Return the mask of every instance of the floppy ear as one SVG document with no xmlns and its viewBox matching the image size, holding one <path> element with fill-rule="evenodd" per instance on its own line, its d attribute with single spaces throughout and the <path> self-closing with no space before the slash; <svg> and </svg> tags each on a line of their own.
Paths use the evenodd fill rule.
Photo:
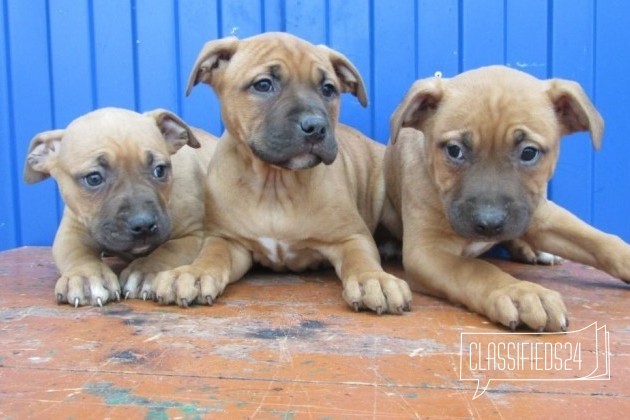
<svg viewBox="0 0 630 420">
<path fill-rule="evenodd" d="M 216 79 L 236 51 L 239 40 L 235 37 L 228 37 L 207 42 L 203 47 L 198 56 L 190 74 L 186 91 L 186 96 L 189 95 L 193 87 L 202 82 L 212 86 L 216 86 Z"/>
<path fill-rule="evenodd" d="M 342 54 L 324 45 L 318 45 L 318 47 L 324 50 L 328 53 L 330 61 L 342 85 L 342 92 L 350 92 L 357 98 L 363 107 L 367 106 L 368 102 L 366 90 L 361 76 L 359 72 L 349 59 Z"/>
<path fill-rule="evenodd" d="M 25 163 L 23 178 L 26 183 L 33 184 L 48 178 L 59 150 L 60 145 L 65 130 L 60 129 L 39 133 L 33 138 L 29 146 Z"/>
<path fill-rule="evenodd" d="M 422 130 L 422 126 L 426 119 L 434 113 L 443 95 L 443 85 L 445 79 L 435 77 L 419 80 L 414 83 L 394 112 L 390 120 L 390 140 L 393 145 L 396 142 L 400 129 L 404 127 L 413 127 Z"/>
<path fill-rule="evenodd" d="M 179 149 L 185 145 L 195 148 L 199 148 L 200 144 L 188 125 L 176 115 L 168 111 L 161 109 L 157 109 L 144 114 L 155 119 L 156 123 L 164 138 L 169 148 L 169 152 L 172 154 L 176 153 Z"/>
<path fill-rule="evenodd" d="M 558 120 L 563 130 L 562 135 L 565 135 L 580 131 L 589 131 L 595 149 L 599 149 L 601 145 L 601 140 L 604 128 L 604 123 L 602 118 L 582 88 L 577 82 L 560 79 L 552 79 L 548 81 L 549 87 L 547 92 L 552 103 Z"/>
</svg>

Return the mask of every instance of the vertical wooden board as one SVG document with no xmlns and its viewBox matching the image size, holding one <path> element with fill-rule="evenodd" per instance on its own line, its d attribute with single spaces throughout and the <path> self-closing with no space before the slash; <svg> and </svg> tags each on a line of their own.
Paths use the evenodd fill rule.
<svg viewBox="0 0 630 420">
<path fill-rule="evenodd" d="M 285 31 L 286 29 L 284 15 L 284 0 L 260 0 L 261 4 L 263 19 L 263 31 L 269 32 L 270 31 Z"/>
<path fill-rule="evenodd" d="M 87 0 L 78 1 L 72 0 L 49 0 L 49 12 L 50 30 L 49 35 L 52 81 L 54 126 L 58 128 L 64 128 L 74 119 L 93 110 L 95 105 L 93 86 L 91 32 L 90 12 Z M 58 201 L 58 214 L 62 214 L 64 205 L 60 197 Z"/>
<path fill-rule="evenodd" d="M 627 23 L 627 17 L 630 13 L 630 2 L 605 2 L 601 1 L 596 3 L 595 89 L 596 103 L 606 122 L 606 130 L 602 150 L 595 155 L 594 178 L 594 201 L 593 218 L 595 226 L 618 235 L 630 243 L 630 224 L 626 213 L 630 199 L 630 173 L 627 160 L 628 112 L 630 108 L 630 84 L 627 79 L 630 72 L 630 27 Z"/>
<path fill-rule="evenodd" d="M 196 59 L 205 43 L 219 38 L 219 21 L 217 1 L 197 0 L 178 3 L 179 52 L 180 78 L 181 90 L 177 93 L 183 98 L 181 104 L 181 115 L 188 124 L 202 128 L 218 136 L 220 135 L 222 129 L 219 103 L 211 87 L 204 84 L 200 84 L 192 90 L 189 96 L 185 98 L 185 91 L 188 83 L 188 79 Z"/>
<path fill-rule="evenodd" d="M 439 70 L 446 77 L 452 77 L 458 73 L 459 53 L 459 33 L 461 29 L 459 25 L 459 16 L 460 12 L 458 0 L 446 0 L 442 1 L 426 0 L 417 0 L 417 34 L 418 42 L 416 79 L 431 77 Z"/>
<path fill-rule="evenodd" d="M 0 41 L 0 251 L 18 246 L 17 229 L 18 221 L 14 198 L 16 190 L 15 185 L 18 181 L 18 175 L 22 172 L 17 169 L 22 167 L 15 157 L 15 142 L 11 122 L 12 111 L 11 106 L 11 83 L 9 69 L 9 45 L 8 32 L 6 24 L 6 0 L 1 0 L 0 5 L 0 33 L 2 37 Z"/>
<path fill-rule="evenodd" d="M 416 47 L 416 17 L 415 2 L 411 0 L 400 1 L 396 2 L 396 7 L 392 7 L 392 2 L 385 0 L 374 0 L 373 11 L 373 44 L 372 103 L 374 126 L 373 138 L 383 143 L 387 143 L 389 136 L 389 120 L 393 111 L 416 78 L 416 59 L 415 55 Z"/>
<path fill-rule="evenodd" d="M 135 42 L 133 30 L 131 3 L 127 0 L 92 1 L 93 61 L 93 73 L 95 88 L 95 107 L 102 107 L 113 106 L 131 109 L 136 108 L 134 72 L 134 46 Z"/>
<path fill-rule="evenodd" d="M 503 0 L 479 0 L 462 2 L 461 20 L 462 24 L 461 32 L 462 49 L 460 59 L 461 71 L 472 69 L 482 66 L 494 64 L 503 64 L 505 60 L 505 4 Z"/>
<path fill-rule="evenodd" d="M 550 62 L 551 77 L 574 80 L 580 83 L 588 95 L 593 99 L 594 53 L 594 0 L 557 0 L 552 3 L 552 21 L 550 39 Z M 568 209 L 587 222 L 592 222 L 593 178 L 593 149 L 588 134 L 581 133 L 565 137 L 561 141 L 561 151 L 554 176 L 550 186 L 550 197 L 558 204 Z"/>
<path fill-rule="evenodd" d="M 316 44 L 327 44 L 328 40 L 328 9 L 326 0 L 285 0 L 285 9 L 286 31 Z"/>
<path fill-rule="evenodd" d="M 242 39 L 260 33 L 263 27 L 262 20 L 262 10 L 260 1 L 250 0 L 252 1 L 232 0 L 219 0 L 221 3 L 221 37 L 232 35 Z"/>
<path fill-rule="evenodd" d="M 516 69 L 523 71 L 539 78 L 546 78 L 548 73 L 548 65 L 547 61 L 548 51 L 548 9 L 546 0 L 531 0 L 527 1 L 507 1 L 505 12 L 505 64 Z"/>
<path fill-rule="evenodd" d="M 175 27 L 174 6 L 173 2 L 158 2 L 150 0 L 136 0 L 135 18 L 136 22 L 136 59 L 137 71 L 136 75 L 137 99 L 138 111 L 146 111 L 157 108 L 163 108 L 178 113 L 179 100 L 178 95 L 182 88 L 179 84 L 178 69 L 176 64 L 177 56 L 175 37 Z"/>
<path fill-rule="evenodd" d="M 371 79 L 370 24 L 370 12 L 368 3 L 362 0 L 348 0 L 341 2 L 331 2 L 329 14 L 329 46 L 337 50 L 343 54 L 352 62 L 359 72 L 362 78 L 369 97 L 371 88 L 368 83 Z M 363 108 L 357 99 L 350 94 L 344 94 L 341 101 L 340 121 L 355 128 L 369 136 L 372 130 L 371 114 L 369 108 L 373 105 L 368 102 L 368 108 Z"/>
<path fill-rule="evenodd" d="M 25 2 L 8 1 L 7 14 L 12 82 L 12 98 L 15 151 L 14 161 L 16 165 L 13 170 L 18 177 L 16 199 L 22 222 L 20 226 L 20 244 L 37 245 L 48 245 L 52 243 L 58 220 L 57 203 L 58 199 L 55 184 L 51 179 L 34 185 L 27 185 L 22 181 L 21 164 L 25 159 L 29 142 L 36 134 L 53 128 L 50 67 L 48 43 L 48 13 L 46 0 Z"/>
<path fill-rule="evenodd" d="M 49 0 L 50 36 L 50 47 L 52 79 L 52 85 L 55 126 L 59 128 L 65 127 L 74 119 L 94 109 L 93 91 L 92 87 L 93 77 L 91 65 L 91 33 L 88 0 Z"/>
</svg>

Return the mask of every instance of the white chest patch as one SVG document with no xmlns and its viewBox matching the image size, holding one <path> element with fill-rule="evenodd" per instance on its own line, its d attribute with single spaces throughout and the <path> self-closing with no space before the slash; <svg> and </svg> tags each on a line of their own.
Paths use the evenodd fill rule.
<svg viewBox="0 0 630 420">
<path fill-rule="evenodd" d="M 278 265 L 284 264 L 288 260 L 292 260 L 297 255 L 293 252 L 289 243 L 266 237 L 260 237 L 258 242 L 262 249 L 262 254 L 272 263 Z"/>
<path fill-rule="evenodd" d="M 472 242 L 465 246 L 462 252 L 462 255 L 468 257 L 476 257 L 487 251 L 497 243 L 494 242 Z"/>
</svg>

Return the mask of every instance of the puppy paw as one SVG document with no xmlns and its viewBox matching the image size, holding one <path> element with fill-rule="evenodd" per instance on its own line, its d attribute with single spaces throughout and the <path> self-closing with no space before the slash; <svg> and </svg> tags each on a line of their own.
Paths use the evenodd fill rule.
<svg viewBox="0 0 630 420">
<path fill-rule="evenodd" d="M 126 299 L 132 298 L 133 299 L 138 298 L 154 300 L 156 296 L 155 289 L 155 280 L 158 273 L 173 268 L 148 257 L 144 257 L 135 260 L 128 265 L 122 272 L 120 276 L 123 297 Z"/>
<path fill-rule="evenodd" d="M 343 297 L 345 301 L 356 310 L 368 308 L 378 314 L 385 312 L 396 314 L 402 314 L 404 310 L 409 312 L 412 298 L 412 293 L 407 283 L 403 280 L 384 272 L 367 272 L 357 276 L 353 276 L 344 282 L 343 291 Z"/>
<path fill-rule="evenodd" d="M 154 281 L 156 300 L 161 304 L 167 304 L 176 303 L 180 306 L 187 307 L 194 302 L 211 305 L 224 290 L 228 283 L 227 276 L 219 276 L 212 274 L 192 265 L 187 265 L 171 270 L 162 272 L 158 274 Z"/>
<path fill-rule="evenodd" d="M 539 265 L 544 265 L 553 266 L 562 263 L 563 259 L 560 257 L 545 252 L 537 251 L 526 242 L 519 239 L 505 242 L 503 244 L 509 252 L 512 260 L 526 264 Z"/>
<path fill-rule="evenodd" d="M 526 281 L 521 281 L 504 286 L 494 291 L 489 295 L 485 306 L 487 315 L 491 320 L 502 324 L 514 330 L 520 325 L 525 325 L 535 331 L 566 331 L 568 324 L 567 310 L 559 293 Z"/>
<path fill-rule="evenodd" d="M 55 288 L 55 294 L 58 303 L 68 303 L 76 307 L 85 305 L 102 306 L 112 300 L 120 300 L 120 287 L 117 276 L 108 266 L 103 263 L 98 263 L 75 267 L 63 273 L 57 281 Z"/>
</svg>

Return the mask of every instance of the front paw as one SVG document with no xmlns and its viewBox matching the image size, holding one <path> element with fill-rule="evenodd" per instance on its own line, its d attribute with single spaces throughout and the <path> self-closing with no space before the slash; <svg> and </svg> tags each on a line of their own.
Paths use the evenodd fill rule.
<svg viewBox="0 0 630 420">
<path fill-rule="evenodd" d="M 150 299 L 155 300 L 155 280 L 159 272 L 173 268 L 148 257 L 143 257 L 133 261 L 124 269 L 120 275 L 120 279 L 123 295 L 125 299 L 133 298 L 141 298 L 144 300 Z"/>
<path fill-rule="evenodd" d="M 514 330 L 518 326 L 523 324 L 535 331 L 566 331 L 568 324 L 567 310 L 559 293 L 527 281 L 518 281 L 499 288 L 491 292 L 485 305 L 486 314 L 491 320 L 502 324 Z"/>
<path fill-rule="evenodd" d="M 95 263 L 74 267 L 65 271 L 57 281 L 55 288 L 55 293 L 58 303 L 68 303 L 76 307 L 90 304 L 94 306 L 102 306 L 113 299 L 120 300 L 120 286 L 116 275 L 105 263 Z"/>
<path fill-rule="evenodd" d="M 402 314 L 404 310 L 409 312 L 412 298 L 412 294 L 408 285 L 405 281 L 385 272 L 368 272 L 356 276 L 352 276 L 344 282 L 343 289 L 343 297 L 345 301 L 357 311 L 364 308 L 370 309 L 378 314 L 385 312 L 396 314 Z"/>
<path fill-rule="evenodd" d="M 510 254 L 511 259 L 518 262 L 535 265 L 546 265 L 551 266 L 561 264 L 563 260 L 562 258 L 552 254 L 536 250 L 526 242 L 520 239 L 505 242 L 502 244 L 506 247 Z"/>
<path fill-rule="evenodd" d="M 206 271 L 193 265 L 185 265 L 172 270 L 162 272 L 158 274 L 154 282 L 156 300 L 162 304 L 167 304 L 176 303 L 183 307 L 187 307 L 194 302 L 211 305 L 224 290 L 228 283 L 227 279 L 227 275 L 218 275 Z"/>
</svg>

